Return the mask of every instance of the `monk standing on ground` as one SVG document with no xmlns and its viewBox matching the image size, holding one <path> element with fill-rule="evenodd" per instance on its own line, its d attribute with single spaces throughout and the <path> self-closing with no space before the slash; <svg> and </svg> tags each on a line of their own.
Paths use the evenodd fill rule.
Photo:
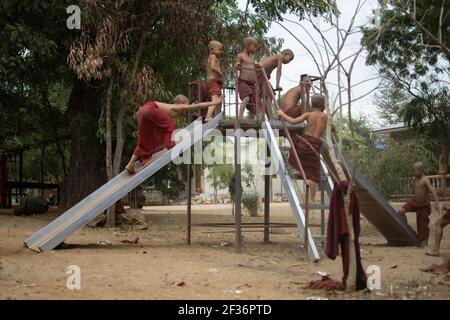
<svg viewBox="0 0 450 320">
<path fill-rule="evenodd" d="M 239 96 L 242 102 L 240 106 L 238 118 L 242 120 L 245 109 L 247 108 L 249 112 L 249 118 L 253 119 L 257 110 L 257 106 L 256 79 L 257 79 L 254 59 L 253 55 L 257 50 L 257 40 L 251 37 L 247 37 L 244 41 L 244 50 L 236 56 L 235 68 L 239 69 L 238 86 L 238 90 Z"/>
<path fill-rule="evenodd" d="M 138 127 L 138 137 L 136 147 L 130 160 L 125 169 L 131 174 L 135 174 L 135 161 L 140 160 L 143 166 L 147 164 L 153 154 L 164 149 L 171 149 L 175 144 L 172 138 L 172 134 L 176 129 L 175 117 L 185 111 L 195 109 L 205 108 L 219 104 L 224 100 L 221 95 L 212 100 L 214 101 L 195 104 L 189 104 L 188 98 L 182 95 L 177 95 L 174 100 L 174 104 L 170 104 L 152 101 L 146 103 L 136 112 L 136 116 Z"/>
<path fill-rule="evenodd" d="M 207 85 L 208 93 L 212 100 L 219 98 L 222 94 L 222 89 L 224 78 L 224 74 L 222 73 L 219 59 L 222 54 L 223 49 L 223 45 L 219 42 L 213 39 L 209 44 L 208 48 L 210 53 L 207 64 L 207 70 L 208 78 Z M 217 115 L 221 110 L 221 102 L 215 106 L 209 107 L 205 120 L 206 123 L 211 120 L 213 116 Z"/>
<path fill-rule="evenodd" d="M 406 221 L 406 212 L 416 212 L 417 216 L 417 232 L 421 247 L 425 247 L 428 245 L 429 231 L 429 226 L 431 210 L 430 202 L 428 198 L 429 191 L 431 192 L 435 201 L 436 209 L 439 209 L 438 204 L 438 198 L 435 190 L 432 186 L 429 179 L 425 175 L 424 170 L 424 166 L 422 162 L 417 162 L 413 164 L 413 169 L 415 177 L 415 188 L 414 197 L 404 204 L 402 208 L 397 211 Z"/>
<path fill-rule="evenodd" d="M 435 238 L 434 247 L 432 251 L 426 253 L 427 255 L 434 256 L 439 256 L 440 254 L 440 246 L 443 234 L 443 230 L 446 226 L 450 224 L 450 205 L 441 203 L 439 206 L 439 219 L 436 221 L 435 226 Z"/>
<path fill-rule="evenodd" d="M 322 95 L 313 95 L 311 98 L 312 111 L 304 113 L 304 114 L 296 118 L 291 117 L 281 110 L 277 110 L 280 117 L 292 124 L 298 124 L 306 121 L 307 125 L 305 133 L 301 136 L 297 135 L 293 136 L 293 140 L 295 148 L 305 172 L 306 178 L 309 182 L 310 186 L 310 201 L 315 203 L 315 196 L 317 189 L 317 185 L 320 181 L 320 151 L 322 143 L 322 137 L 326 129 L 328 117 L 326 113 L 324 113 L 325 105 L 325 97 Z M 292 148 L 289 162 L 296 170 L 301 171 L 295 160 L 295 157 L 292 153 L 293 151 Z"/>
<path fill-rule="evenodd" d="M 259 66 L 261 66 L 266 73 L 268 79 L 270 79 L 272 73 L 275 68 L 277 69 L 276 78 L 276 90 L 283 90 L 280 86 L 280 81 L 282 72 L 282 68 L 283 64 L 288 64 L 294 59 L 294 55 L 293 51 L 289 49 L 286 49 L 281 52 L 281 54 L 268 56 L 259 62 Z"/>
</svg>

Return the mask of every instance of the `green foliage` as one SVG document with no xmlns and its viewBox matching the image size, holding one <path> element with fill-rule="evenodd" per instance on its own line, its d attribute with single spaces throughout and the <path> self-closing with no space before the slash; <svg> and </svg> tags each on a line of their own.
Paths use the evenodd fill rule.
<svg viewBox="0 0 450 320">
<path fill-rule="evenodd" d="M 372 128 L 367 117 L 353 118 L 353 124 L 355 129 L 356 141 L 356 150 L 357 168 L 374 186 L 383 196 L 388 196 L 394 194 L 405 194 L 410 193 L 409 184 L 405 184 L 405 178 L 412 177 L 411 164 L 416 161 L 420 161 L 424 163 L 427 169 L 427 174 L 435 174 L 437 166 L 438 150 L 436 145 L 433 141 L 426 137 L 421 136 L 411 131 L 407 140 L 399 142 L 386 137 L 375 136 L 371 133 Z M 344 118 L 342 122 L 343 136 L 343 148 L 344 154 L 350 154 L 351 146 L 351 135 L 348 125 L 348 119 Z"/>
<path fill-rule="evenodd" d="M 152 184 L 155 188 L 157 190 L 161 192 L 163 196 L 173 200 L 176 199 L 185 188 L 184 178 L 186 176 L 182 174 L 186 171 L 186 166 L 182 165 L 176 165 L 172 162 L 171 162 L 161 170 L 154 174 L 149 181 L 149 184 Z"/>
<path fill-rule="evenodd" d="M 205 178 L 209 181 L 214 190 L 215 198 L 217 198 L 218 190 L 223 189 L 228 190 L 232 201 L 234 201 L 235 193 L 235 186 L 236 182 L 235 177 L 235 171 L 233 165 L 229 164 L 215 164 L 208 167 L 208 173 Z M 255 177 L 252 166 L 249 164 L 244 164 L 242 167 L 241 180 L 244 184 L 246 188 L 255 188 Z M 244 188 L 241 185 L 241 191 L 243 192 Z"/>
<path fill-rule="evenodd" d="M 244 193 L 241 200 L 243 206 L 248 212 L 250 216 L 255 217 L 259 215 L 259 211 L 261 207 L 258 197 L 256 194 Z"/>
<path fill-rule="evenodd" d="M 268 0 L 250 0 L 250 2 L 255 9 L 256 13 L 264 15 L 269 19 L 274 20 L 282 20 L 282 15 L 286 13 L 292 13 L 298 15 L 301 19 L 306 12 L 316 15 L 332 11 L 336 13 L 335 2 L 331 0 L 320 0 L 316 1 L 304 0 L 289 1 L 283 0 L 278 0 L 274 1 Z"/>
<path fill-rule="evenodd" d="M 450 93 L 448 88 L 443 88 L 443 89 L 430 91 L 419 97 L 415 97 L 401 109 L 400 115 L 407 125 L 430 137 L 435 138 L 443 144 L 450 146 Z"/>
<path fill-rule="evenodd" d="M 404 179 L 412 176 L 411 164 L 417 161 L 423 162 L 426 168 L 427 174 L 432 174 L 436 173 L 437 163 L 437 156 L 435 150 L 435 144 L 431 141 L 425 138 L 414 138 L 401 143 L 390 139 L 387 148 L 381 150 L 373 149 L 369 149 L 365 152 L 359 154 L 359 168 L 379 192 L 385 196 L 396 194 L 407 194 L 411 193 L 410 186 Z"/>
<path fill-rule="evenodd" d="M 377 112 L 378 116 L 388 124 L 396 124 L 403 121 L 400 116 L 400 112 L 402 109 L 404 104 L 408 102 L 409 98 L 408 94 L 400 88 L 395 86 L 387 85 L 374 94 L 374 103 L 377 107 Z"/>
<path fill-rule="evenodd" d="M 432 39 L 399 10 L 391 5 L 385 6 L 381 0 L 381 24 L 384 30 L 379 34 L 377 28 L 363 28 L 364 37 L 362 42 L 367 48 L 367 64 L 377 66 L 381 75 L 385 77 L 389 88 L 380 93 L 384 96 L 378 104 L 382 116 L 390 122 L 401 121 L 431 138 L 443 144 L 448 144 L 450 111 L 448 84 L 448 76 L 450 72 L 450 57 L 440 48 L 433 43 Z M 441 0 L 433 0 L 431 1 L 414 1 L 416 17 L 432 34 L 437 35 L 439 29 L 437 24 L 442 2 Z M 444 15 L 442 28 L 443 34 L 442 41 L 445 46 L 450 46 L 450 38 L 447 31 L 450 26 L 450 15 Z M 447 13 L 450 8 L 450 3 L 446 2 L 443 10 Z M 410 1 L 408 11 L 413 12 L 412 3 Z"/>
</svg>

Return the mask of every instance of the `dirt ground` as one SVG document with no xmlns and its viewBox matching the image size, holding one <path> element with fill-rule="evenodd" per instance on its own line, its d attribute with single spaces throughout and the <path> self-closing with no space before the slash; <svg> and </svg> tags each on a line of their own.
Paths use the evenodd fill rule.
<svg viewBox="0 0 450 320">
<path fill-rule="evenodd" d="M 108 230 L 101 228 L 94 229 L 85 227 L 67 239 L 68 248 L 44 253 L 37 253 L 23 247 L 23 240 L 53 219 L 55 213 L 26 217 L 15 217 L 5 214 L 0 215 L 0 299 L 304 299 L 312 297 L 326 299 L 450 299 L 450 282 L 441 275 L 436 275 L 420 272 L 418 268 L 441 262 L 442 258 L 427 257 L 424 249 L 412 247 L 388 247 L 379 232 L 363 220 L 361 243 L 364 267 L 379 265 L 381 272 L 381 289 L 370 292 L 344 293 L 304 289 L 310 280 L 319 278 L 316 271 L 327 271 L 334 279 L 341 279 L 341 262 L 339 257 L 335 262 L 325 258 L 316 263 L 310 263 L 302 249 L 295 229 L 282 229 L 271 234 L 271 241 L 268 245 L 262 242 L 263 232 L 244 232 L 244 247 L 242 255 L 234 253 L 232 228 L 226 233 L 219 233 L 217 228 L 194 227 L 191 246 L 185 245 L 185 206 L 166 207 L 146 207 L 145 214 L 150 229 L 141 231 L 120 229 Z M 193 222 L 233 222 L 230 205 L 198 205 L 193 207 Z M 280 203 L 271 205 L 272 222 L 294 222 L 288 203 Z M 75 264 L 81 268 L 81 290 L 71 290 L 66 287 L 67 267 Z M 445 230 L 442 251 L 443 256 L 450 257 L 450 230 Z M 244 222 L 263 222 L 262 217 L 251 218 L 245 215 Z M 137 235 L 140 241 L 136 244 L 124 244 L 122 240 L 133 240 Z M 99 245 L 98 240 L 108 240 L 112 245 Z M 411 214 L 409 220 L 415 229 L 415 218 Z M 432 224 L 437 217 L 433 211 Z M 430 238 L 431 245 L 434 235 L 433 231 Z"/>
</svg>

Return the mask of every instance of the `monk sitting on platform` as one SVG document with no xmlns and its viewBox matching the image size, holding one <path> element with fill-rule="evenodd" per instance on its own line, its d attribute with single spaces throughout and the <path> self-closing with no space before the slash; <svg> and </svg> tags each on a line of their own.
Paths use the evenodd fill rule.
<svg viewBox="0 0 450 320">
<path fill-rule="evenodd" d="M 135 116 L 137 120 L 138 129 L 137 144 L 132 156 L 125 169 L 131 174 L 135 174 L 135 161 L 140 160 L 143 166 L 148 163 L 153 154 L 161 150 L 172 148 L 175 144 L 172 138 L 172 134 L 176 129 L 176 124 L 175 117 L 185 111 L 194 109 L 207 108 L 222 103 L 224 98 L 221 95 L 212 100 L 214 101 L 195 104 L 189 104 L 188 98 L 182 95 L 177 95 L 174 100 L 174 104 L 170 104 L 152 101 L 146 103 L 138 109 Z"/>
<path fill-rule="evenodd" d="M 243 52 L 239 53 L 236 58 L 235 67 L 239 69 L 239 76 L 237 82 L 239 96 L 242 102 L 239 111 L 239 119 L 242 119 L 245 109 L 248 109 L 249 113 L 249 118 L 252 120 L 257 112 L 257 103 L 256 80 L 257 79 L 254 59 L 253 55 L 257 50 L 257 40 L 251 37 L 247 37 L 244 41 L 244 48 Z"/>
<path fill-rule="evenodd" d="M 222 89 L 224 78 L 224 74 L 222 73 L 219 59 L 221 55 L 223 50 L 223 45 L 219 42 L 214 40 L 209 43 L 209 50 L 210 54 L 208 59 L 207 66 L 208 80 L 206 84 L 207 85 L 208 93 L 212 100 L 219 98 L 222 94 Z M 204 122 L 207 122 L 212 119 L 212 117 L 220 113 L 221 109 L 221 102 L 215 106 L 209 108 Z"/>
<path fill-rule="evenodd" d="M 290 63 L 294 59 L 294 55 L 293 51 L 289 49 L 285 49 L 280 54 L 268 56 L 258 63 L 262 67 L 266 74 L 268 79 L 270 79 L 272 73 L 275 68 L 277 69 L 276 78 L 276 89 L 281 91 L 280 82 L 282 71 L 282 65 Z"/>
<path fill-rule="evenodd" d="M 431 207 L 428 198 L 428 193 L 431 192 L 435 201 L 436 209 L 438 209 L 438 198 L 435 190 L 432 186 L 429 179 L 425 176 L 423 163 L 419 162 L 413 163 L 413 170 L 415 177 L 415 188 L 414 197 L 404 204 L 402 208 L 397 211 L 406 221 L 406 212 L 416 212 L 417 216 L 417 228 L 418 238 L 421 247 L 425 247 L 428 245 L 429 231 L 429 223 L 430 221 L 429 216 L 431 213 Z"/>
<path fill-rule="evenodd" d="M 311 97 L 312 112 L 307 112 L 296 118 L 291 117 L 281 110 L 278 111 L 279 116 L 292 124 L 298 124 L 306 121 L 307 125 L 305 133 L 301 136 L 297 135 L 293 136 L 294 147 L 298 155 L 306 176 L 306 179 L 309 180 L 310 188 L 310 198 L 311 202 L 315 202 L 315 196 L 317 189 L 317 185 L 320 181 L 320 151 L 322 143 L 322 137 L 326 129 L 328 116 L 324 113 L 325 105 L 325 97 L 322 95 L 315 95 Z M 289 162 L 296 170 L 300 171 L 295 159 L 292 148 L 290 153 Z"/>
<path fill-rule="evenodd" d="M 431 252 L 427 252 L 426 254 L 432 256 L 439 256 L 440 252 L 440 245 L 442 238 L 443 234 L 443 230 L 446 226 L 450 224 L 450 205 L 441 203 L 439 206 L 439 219 L 436 221 L 435 226 L 435 241 L 433 250 Z"/>
</svg>

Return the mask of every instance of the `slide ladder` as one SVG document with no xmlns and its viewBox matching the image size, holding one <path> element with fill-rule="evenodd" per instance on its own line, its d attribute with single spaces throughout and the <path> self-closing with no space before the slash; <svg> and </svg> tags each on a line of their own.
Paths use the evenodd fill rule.
<svg viewBox="0 0 450 320">
<path fill-rule="evenodd" d="M 284 189 L 293 213 L 300 235 L 306 235 L 308 242 L 308 256 L 311 261 L 318 261 L 320 257 L 314 240 L 309 229 L 305 231 L 306 220 L 305 219 L 305 215 L 294 187 L 292 180 L 287 171 L 286 165 L 279 147 L 278 142 L 267 116 L 265 114 L 265 119 L 262 125 L 264 130 L 263 131 L 273 159 L 277 162 L 278 169 L 278 173 L 283 184 Z"/>
<path fill-rule="evenodd" d="M 25 240 L 24 243 L 27 247 L 35 251 L 42 252 L 51 250 L 61 243 L 69 236 L 88 223 L 97 216 L 113 205 L 124 196 L 141 184 L 169 163 L 191 148 L 191 146 L 200 141 L 214 129 L 216 128 L 223 117 L 222 112 L 206 124 L 202 124 L 202 119 L 200 118 L 193 122 L 181 131 L 177 131 L 175 135 L 175 141 L 182 140 L 169 150 L 160 152 L 154 155 L 149 163 L 141 169 L 138 164 L 136 174 L 131 175 L 124 171 L 95 191 L 47 225 Z"/>
</svg>

